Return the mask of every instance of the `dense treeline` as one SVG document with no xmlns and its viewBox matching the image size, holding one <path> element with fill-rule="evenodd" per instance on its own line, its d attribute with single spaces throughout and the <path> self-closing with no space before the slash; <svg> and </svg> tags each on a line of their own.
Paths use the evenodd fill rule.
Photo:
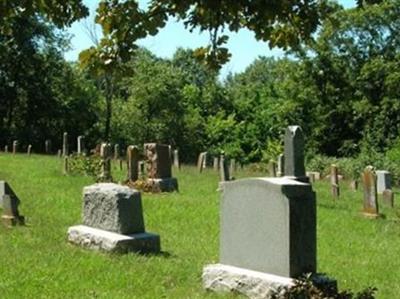
<svg viewBox="0 0 400 299">
<path fill-rule="evenodd" d="M 355 156 L 366 149 L 383 152 L 393 147 L 400 132 L 400 41 L 400 1 L 383 1 L 380 5 L 368 5 L 361 9 L 339 10 L 324 21 L 315 42 L 292 51 L 288 57 L 277 59 L 259 57 L 242 73 L 228 76 L 222 83 L 217 74 L 196 61 L 191 50 L 178 49 L 172 59 L 161 59 L 144 49 L 138 49 L 133 59 L 124 65 L 123 72 L 115 72 L 111 87 L 104 89 L 100 79 L 88 70 L 64 61 L 62 54 L 67 44 L 66 37 L 39 17 L 13 19 L 13 35 L 0 35 L 0 145 L 11 144 L 12 139 L 18 139 L 23 145 L 32 144 L 37 151 L 43 150 L 45 139 L 52 139 L 55 145 L 61 144 L 62 131 L 69 131 L 71 138 L 86 134 L 91 146 L 109 136 L 111 141 L 123 145 L 156 141 L 170 144 L 181 150 L 181 158 L 192 162 L 200 151 L 218 152 L 222 150 L 244 162 L 253 162 L 274 157 L 280 152 L 283 129 L 290 124 L 302 125 L 307 137 L 308 152 L 339 156 Z M 105 134 L 108 111 L 112 111 L 110 133 Z M 110 110 L 105 99 L 112 100 Z"/>
</svg>

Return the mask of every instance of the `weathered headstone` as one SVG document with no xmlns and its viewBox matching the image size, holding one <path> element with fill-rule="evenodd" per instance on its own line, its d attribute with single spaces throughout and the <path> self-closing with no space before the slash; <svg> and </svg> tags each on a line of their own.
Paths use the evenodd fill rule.
<svg viewBox="0 0 400 299">
<path fill-rule="evenodd" d="M 270 298 L 272 291 L 279 287 L 287 287 L 293 284 L 292 278 L 296 278 L 303 273 L 316 273 L 316 202 L 315 195 L 310 184 L 297 180 L 297 178 L 304 179 L 305 173 L 298 170 L 302 168 L 299 161 L 291 161 L 291 159 L 302 159 L 301 148 L 297 149 L 297 144 L 305 144 L 297 135 L 295 143 L 284 144 L 292 149 L 285 149 L 285 153 L 295 152 L 297 155 L 288 155 L 289 165 L 288 172 L 291 177 L 273 178 L 251 178 L 222 183 L 222 194 L 220 216 L 220 263 L 206 266 L 203 270 L 203 284 L 206 289 L 217 291 L 233 291 L 247 296 L 251 298 Z M 335 286 L 335 281 L 329 281 L 325 282 Z"/>
<path fill-rule="evenodd" d="M 14 140 L 13 143 L 13 154 L 16 154 L 18 151 L 18 147 L 19 145 L 18 140 Z"/>
<path fill-rule="evenodd" d="M 66 133 L 65 131 L 63 134 L 63 141 L 62 156 L 68 156 L 69 152 L 68 135 L 67 131 Z"/>
<path fill-rule="evenodd" d="M 303 135 L 302 130 L 299 126 L 289 126 L 286 130 L 285 135 L 284 142 L 285 172 L 284 170 L 285 176 L 297 179 L 296 180 L 308 182 L 308 179 L 305 174 L 304 157 L 304 139 Z"/>
<path fill-rule="evenodd" d="M 394 207 L 394 193 L 391 189 L 387 189 L 382 192 L 382 196 L 383 202 L 384 203 L 389 206 L 392 207 Z"/>
<path fill-rule="evenodd" d="M 382 194 L 385 190 L 391 189 L 391 175 L 389 171 L 383 170 L 378 170 L 376 171 L 377 179 L 377 192 L 378 194 Z"/>
<path fill-rule="evenodd" d="M 144 232 L 145 228 L 142 209 L 142 205 L 140 192 L 132 188 L 111 183 L 100 183 L 83 188 L 83 225 L 72 226 L 68 230 L 68 241 L 90 249 L 124 253 L 131 251 L 145 253 L 160 251 L 160 239 L 159 235 Z"/>
<path fill-rule="evenodd" d="M 30 143 L 27 148 L 27 154 L 30 155 L 31 155 L 32 150 L 32 146 Z"/>
<path fill-rule="evenodd" d="M 120 156 L 120 153 L 119 144 L 115 144 L 114 147 L 114 160 L 118 160 Z"/>
<path fill-rule="evenodd" d="M 77 154 L 80 155 L 84 155 L 86 151 L 85 144 L 85 136 L 80 135 L 80 136 L 77 137 Z"/>
<path fill-rule="evenodd" d="M 5 145 L 4 150 L 5 153 L 8 153 L 8 145 Z"/>
<path fill-rule="evenodd" d="M 137 146 L 136 146 L 131 145 L 127 147 L 127 161 L 128 175 L 127 179 L 130 181 L 134 181 L 138 180 L 139 175 L 138 170 L 139 172 L 139 150 Z"/>
<path fill-rule="evenodd" d="M 0 181 L 0 206 L 3 210 L 2 219 L 3 223 L 7 226 L 13 226 L 17 224 L 23 225 L 25 221 L 24 222 L 24 217 L 19 214 L 18 207 L 20 203 L 19 199 L 14 192 L 7 182 L 3 181 Z"/>
<path fill-rule="evenodd" d="M 173 152 L 173 163 L 175 168 L 180 169 L 179 153 L 179 152 L 176 148 Z"/>
<path fill-rule="evenodd" d="M 60 159 L 62 156 L 62 150 L 60 149 L 58 149 L 57 154 L 57 155 Z"/>
<path fill-rule="evenodd" d="M 64 156 L 63 159 L 63 174 L 66 175 L 68 174 L 69 170 L 69 158 L 68 156 Z"/>
<path fill-rule="evenodd" d="M 214 157 L 213 160 L 213 169 L 216 171 L 218 171 L 219 167 L 219 159 L 218 157 Z"/>
<path fill-rule="evenodd" d="M 332 195 L 335 199 L 339 198 L 340 192 L 339 182 L 338 171 L 338 167 L 334 164 L 332 164 L 331 167 L 331 177 L 330 175 L 331 183 L 331 191 Z"/>
<path fill-rule="evenodd" d="M 207 163 L 208 153 L 206 152 L 204 152 L 204 154 L 202 166 L 203 169 L 207 168 Z"/>
<path fill-rule="evenodd" d="M 311 172 L 309 173 L 310 172 L 306 172 L 306 175 L 309 179 L 310 183 L 314 183 L 316 179 L 315 178 L 315 174 Z"/>
<path fill-rule="evenodd" d="M 169 192 L 173 191 L 178 190 L 178 182 L 176 178 L 172 177 L 171 162 L 171 158 L 169 154 L 169 149 L 168 145 L 159 144 L 155 143 L 144 143 L 144 149 L 147 165 L 147 174 L 148 178 L 147 181 L 152 187 L 152 192 Z"/>
<path fill-rule="evenodd" d="M 47 139 L 46 141 L 45 139 L 45 152 L 46 154 L 50 154 L 52 151 L 52 149 L 51 140 Z"/>
<path fill-rule="evenodd" d="M 200 173 L 201 173 L 204 168 L 205 168 L 205 164 L 206 156 L 207 152 L 203 152 L 201 153 L 200 153 L 198 158 L 197 167 Z"/>
<path fill-rule="evenodd" d="M 379 216 L 379 211 L 377 193 L 377 188 L 376 175 L 373 166 L 367 166 L 364 171 L 362 175 L 363 186 L 364 192 L 364 207 L 363 212 L 366 216 L 375 218 Z"/>
<path fill-rule="evenodd" d="M 313 176 L 315 181 L 320 180 L 321 178 L 321 173 L 317 171 L 307 171 L 306 174 L 306 176 L 310 178 L 312 176 Z"/>
<path fill-rule="evenodd" d="M 276 162 L 272 160 L 270 160 L 268 164 L 268 168 L 269 176 L 272 177 L 276 177 L 277 175 L 277 171 Z"/>
<path fill-rule="evenodd" d="M 112 181 L 111 168 L 111 145 L 108 143 L 102 143 L 101 146 L 100 150 L 101 164 L 101 172 L 98 178 L 99 183 L 100 182 L 110 182 Z"/>
<path fill-rule="evenodd" d="M 229 169 L 227 163 L 225 159 L 225 155 L 226 154 L 222 153 L 219 160 L 220 162 L 220 182 L 228 181 L 230 180 L 230 176 Z"/>
<path fill-rule="evenodd" d="M 284 172 L 284 156 L 285 155 L 281 154 L 278 156 L 277 163 L 277 176 L 280 177 L 284 176 L 285 175 Z"/>
<path fill-rule="evenodd" d="M 353 192 L 354 191 L 358 190 L 358 180 L 352 179 L 350 182 L 350 188 Z"/>
</svg>

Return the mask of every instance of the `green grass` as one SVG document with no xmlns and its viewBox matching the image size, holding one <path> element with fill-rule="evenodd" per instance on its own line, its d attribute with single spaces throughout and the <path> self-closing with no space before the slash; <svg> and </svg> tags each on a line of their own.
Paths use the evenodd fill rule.
<svg viewBox="0 0 400 299">
<path fill-rule="evenodd" d="M 160 234 L 163 254 L 147 256 L 133 254 L 115 255 L 85 250 L 70 244 L 66 240 L 66 232 L 69 226 L 81 223 L 81 193 L 83 187 L 94 182 L 90 177 L 62 176 L 62 160 L 55 157 L 0 154 L 0 178 L 9 182 L 21 200 L 20 212 L 26 217 L 27 226 L 8 229 L 0 225 L 0 298 L 236 298 L 236 295 L 218 295 L 204 291 L 201 286 L 201 274 L 203 265 L 218 262 L 219 213 L 219 194 L 216 190 L 218 183 L 218 174 L 210 169 L 199 174 L 195 167 L 183 167 L 181 171 L 174 171 L 180 186 L 180 193 L 150 195 L 142 194 L 146 230 Z M 400 216 L 400 209 L 381 208 L 386 217 L 375 221 L 361 216 L 362 192 L 351 192 L 343 183 L 341 200 L 334 202 L 331 197 L 328 183 L 319 181 L 314 188 L 317 193 L 318 211 L 318 270 L 338 279 L 341 288 L 349 288 L 356 291 L 372 285 L 378 288 L 377 298 L 396 298 L 400 292 Z M 114 178 L 121 181 L 124 174 L 115 168 Z M 249 176 L 253 174 L 241 171 L 237 177 Z"/>
</svg>

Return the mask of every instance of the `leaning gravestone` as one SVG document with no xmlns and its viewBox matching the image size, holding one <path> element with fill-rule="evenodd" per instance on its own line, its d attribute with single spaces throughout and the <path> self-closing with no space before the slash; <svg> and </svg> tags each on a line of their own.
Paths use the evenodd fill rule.
<svg viewBox="0 0 400 299">
<path fill-rule="evenodd" d="M 144 148 L 147 165 L 147 183 L 151 185 L 153 192 L 169 192 L 173 191 L 178 190 L 178 182 L 176 178 L 172 177 L 171 162 L 171 158 L 169 149 L 168 145 L 159 144 L 155 143 L 144 143 Z"/>
<path fill-rule="evenodd" d="M 160 239 L 159 235 L 145 232 L 141 198 L 140 192 L 132 188 L 111 183 L 101 183 L 85 187 L 83 190 L 83 225 L 72 226 L 68 230 L 68 240 L 72 243 L 91 249 L 123 253 L 134 251 L 144 253 L 154 252 L 156 253 L 160 251 Z"/>
<path fill-rule="evenodd" d="M 376 218 L 379 217 L 379 212 L 377 192 L 376 175 L 373 166 L 367 166 L 364 171 L 362 175 L 363 186 L 364 192 L 364 205 L 363 214 L 368 217 Z"/>
<path fill-rule="evenodd" d="M 286 132 L 285 143 L 285 161 L 287 165 L 284 171 L 291 176 L 279 178 L 252 178 L 222 183 L 222 198 L 220 212 L 220 263 L 206 266 L 203 270 L 203 284 L 206 289 L 216 291 L 233 291 L 247 296 L 251 298 L 270 298 L 271 293 L 282 287 L 289 287 L 293 285 L 293 279 L 304 273 L 316 273 L 316 202 L 315 195 L 310 184 L 305 182 L 304 163 L 302 152 L 304 143 L 300 127 L 289 127 Z M 335 281 L 325 281 L 335 286 Z"/>
<path fill-rule="evenodd" d="M 19 199 L 14 192 L 7 182 L 3 181 L 0 181 L 0 206 L 3 210 L 2 221 L 7 226 L 13 226 L 17 224 L 23 225 L 25 221 L 24 222 L 24 217 L 19 214 L 18 207 L 20 203 Z"/>
<path fill-rule="evenodd" d="M 377 179 L 377 193 L 379 194 L 383 194 L 383 191 L 390 189 L 391 189 L 391 175 L 389 171 L 383 170 L 378 170 L 376 171 Z"/>
</svg>

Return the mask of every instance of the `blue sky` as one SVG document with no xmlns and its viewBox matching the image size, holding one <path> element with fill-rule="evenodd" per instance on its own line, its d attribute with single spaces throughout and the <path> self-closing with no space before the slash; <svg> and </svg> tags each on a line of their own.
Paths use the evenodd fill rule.
<svg viewBox="0 0 400 299">
<path fill-rule="evenodd" d="M 159 57 L 170 58 L 178 47 L 191 48 L 207 45 L 208 41 L 208 37 L 207 33 L 200 33 L 195 31 L 191 33 L 184 28 L 183 24 L 174 20 L 170 20 L 167 24 L 156 36 L 147 38 L 140 41 L 139 44 L 147 48 Z M 227 45 L 232 55 L 230 62 L 224 66 L 221 72 L 221 76 L 224 77 L 230 72 L 234 73 L 242 71 L 259 56 L 279 56 L 284 53 L 278 49 L 270 49 L 266 43 L 256 41 L 253 34 L 250 31 L 242 29 L 237 33 L 231 33 L 229 41 Z M 68 31 L 72 36 L 72 49 L 65 54 L 65 58 L 72 61 L 77 59 L 79 52 L 93 45 L 84 27 L 84 23 L 93 24 L 94 12 L 99 1 L 97 0 L 84 0 L 85 5 L 91 10 L 91 14 L 87 20 L 74 23 Z M 355 5 L 355 0 L 338 0 L 345 7 L 351 7 Z M 140 5 L 144 7 L 148 0 L 139 0 Z"/>
</svg>

